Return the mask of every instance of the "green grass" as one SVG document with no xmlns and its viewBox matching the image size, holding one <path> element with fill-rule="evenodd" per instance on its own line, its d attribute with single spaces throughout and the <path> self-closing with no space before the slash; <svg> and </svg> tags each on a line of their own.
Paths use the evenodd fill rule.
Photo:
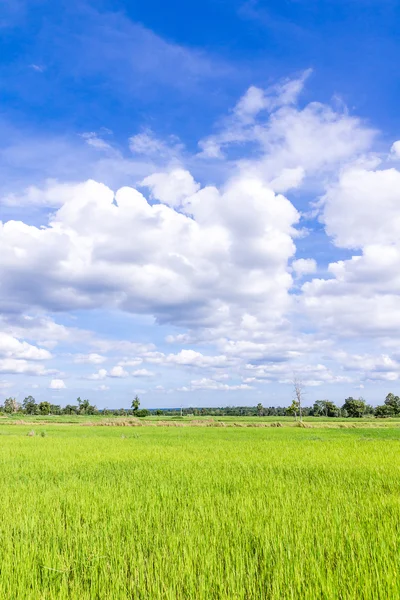
<svg viewBox="0 0 400 600">
<path fill-rule="evenodd" d="M 216 428 L 120 428 L 47 425 L 34 424 L 35 436 L 27 437 L 32 426 L 0 425 L 0 598 L 39 600 L 50 599 L 191 599 L 195 600 L 230 599 L 389 599 L 400 597 L 400 429 L 387 427 L 374 429 Z"/>
</svg>

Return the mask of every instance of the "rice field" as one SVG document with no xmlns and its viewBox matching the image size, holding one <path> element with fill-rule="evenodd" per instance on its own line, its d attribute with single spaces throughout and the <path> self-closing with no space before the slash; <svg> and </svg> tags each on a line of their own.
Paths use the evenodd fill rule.
<svg viewBox="0 0 400 600">
<path fill-rule="evenodd" d="M 397 426 L 367 429 L 190 427 L 84 427 L 77 425 L 38 424 L 30 425 L 0 425 L 0 599 L 61 599 L 234 600 L 267 599 L 400 599 L 400 430 Z"/>
</svg>

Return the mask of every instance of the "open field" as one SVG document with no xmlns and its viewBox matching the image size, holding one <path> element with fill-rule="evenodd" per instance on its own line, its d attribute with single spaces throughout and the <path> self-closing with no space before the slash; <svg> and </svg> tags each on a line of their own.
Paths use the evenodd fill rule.
<svg viewBox="0 0 400 600">
<path fill-rule="evenodd" d="M 48 425 L 36 422 L 33 436 L 27 436 L 33 426 L 0 424 L 0 488 L 2 512 L 0 523 L 0 597 L 18 599 L 194 599 L 275 599 L 400 598 L 400 428 L 345 429 L 157 427 L 130 428 Z"/>
</svg>

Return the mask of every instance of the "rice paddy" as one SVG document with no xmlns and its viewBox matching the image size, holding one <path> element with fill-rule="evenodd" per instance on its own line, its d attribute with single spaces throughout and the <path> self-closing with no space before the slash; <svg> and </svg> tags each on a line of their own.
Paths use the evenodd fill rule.
<svg viewBox="0 0 400 600">
<path fill-rule="evenodd" d="M 0 426 L 0 598 L 25 599 L 154 599 L 233 600 L 270 599 L 400 598 L 400 429 L 397 424 L 380 428 L 337 428 L 133 427 L 90 427 L 38 424 Z"/>
</svg>

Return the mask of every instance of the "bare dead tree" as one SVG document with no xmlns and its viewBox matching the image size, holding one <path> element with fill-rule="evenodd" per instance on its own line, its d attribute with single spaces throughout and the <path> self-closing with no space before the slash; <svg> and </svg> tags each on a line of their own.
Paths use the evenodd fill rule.
<svg viewBox="0 0 400 600">
<path fill-rule="evenodd" d="M 297 404 L 299 413 L 299 417 L 300 423 L 302 420 L 302 400 L 305 392 L 304 391 L 304 385 L 302 381 L 298 377 L 294 377 L 293 380 L 293 386 L 295 398 L 294 399 Z"/>
</svg>

